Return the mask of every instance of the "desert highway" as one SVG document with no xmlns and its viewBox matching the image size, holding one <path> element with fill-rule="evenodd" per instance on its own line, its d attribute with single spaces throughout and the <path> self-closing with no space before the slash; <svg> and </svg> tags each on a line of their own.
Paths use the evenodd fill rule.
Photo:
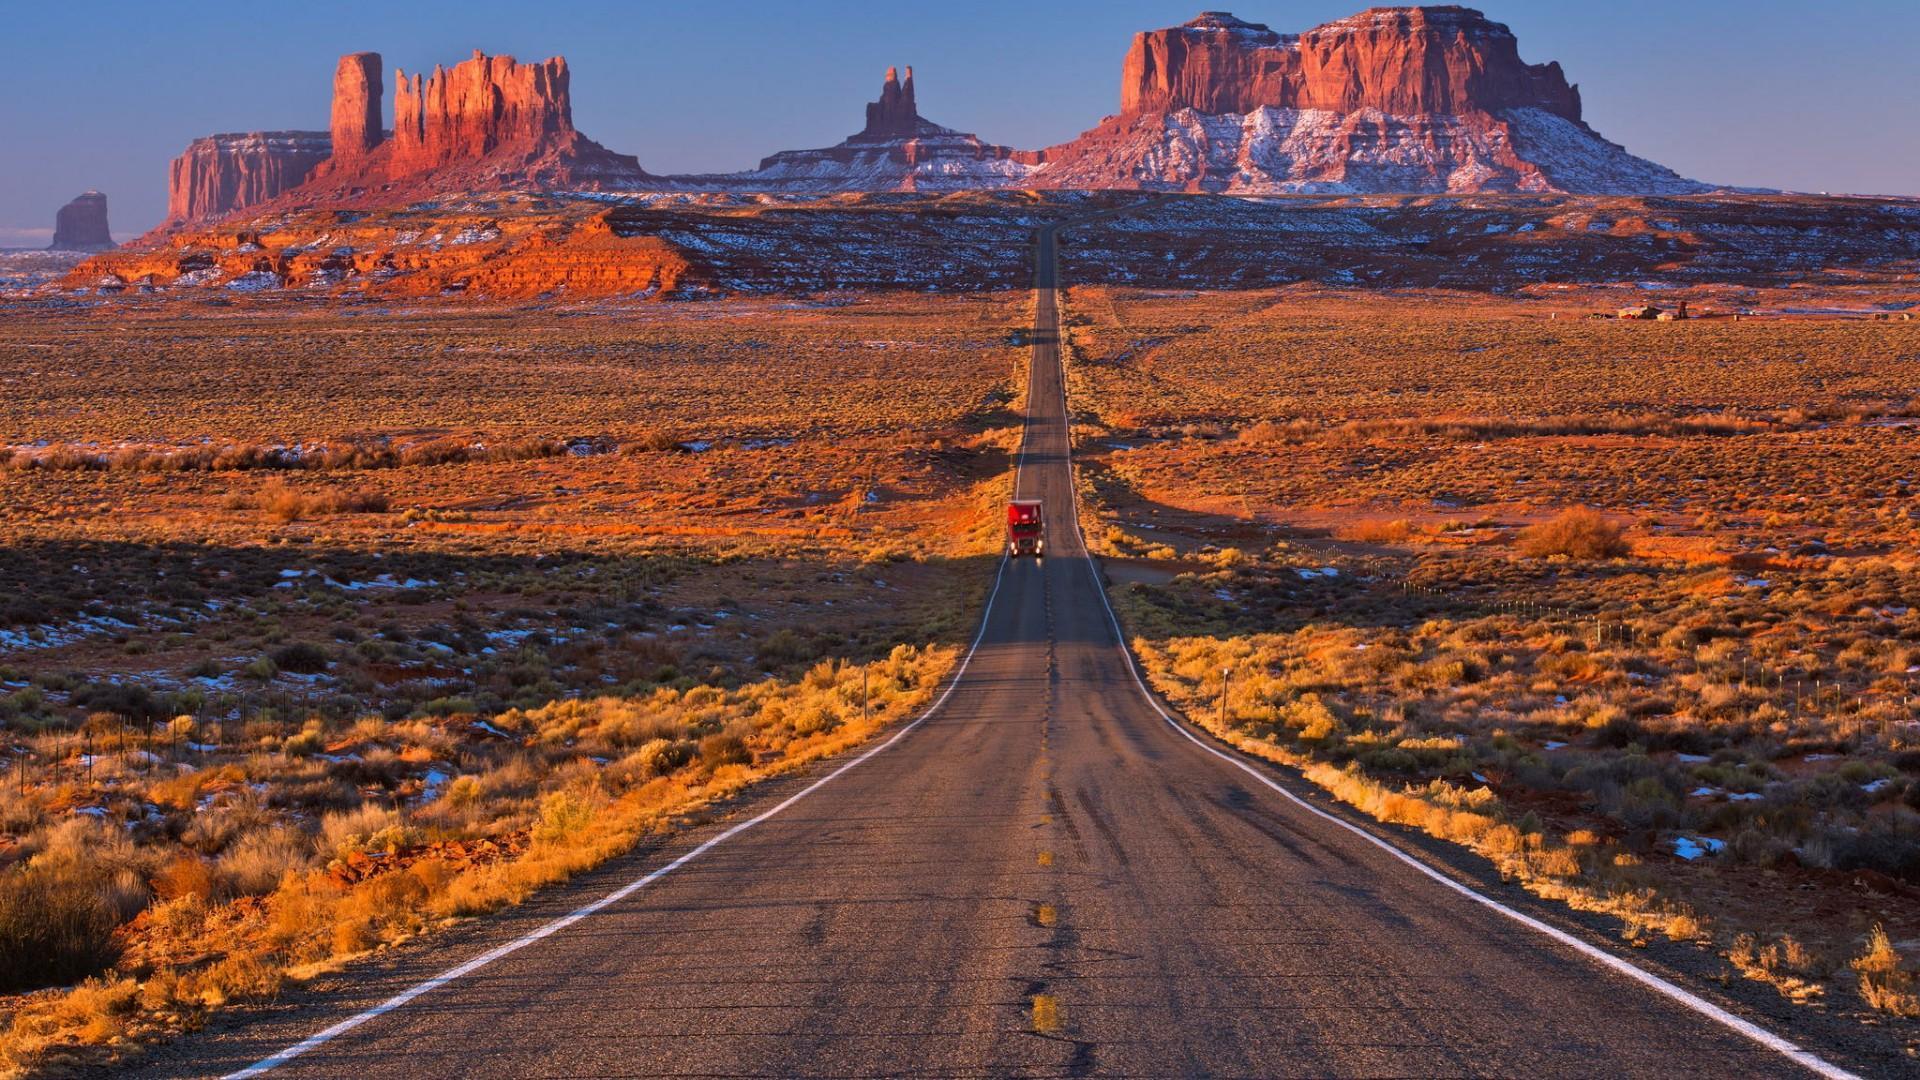
<svg viewBox="0 0 1920 1080">
<path fill-rule="evenodd" d="M 739 813 L 623 859 L 533 903 L 359 968 L 333 985 L 159 1051 L 140 1071 L 155 1076 L 419 1077 L 834 1076 L 1791 1076 L 1847 1074 L 1572 935 L 1490 900 L 1282 791 L 1283 781 L 1176 728 L 1139 686 L 1076 528 L 1054 291 L 1055 241 L 1051 228 L 1036 240 L 1037 321 L 1019 495 L 1046 500 L 1050 557 L 1002 564 L 973 652 L 938 704 L 908 729 L 753 800 Z"/>
</svg>

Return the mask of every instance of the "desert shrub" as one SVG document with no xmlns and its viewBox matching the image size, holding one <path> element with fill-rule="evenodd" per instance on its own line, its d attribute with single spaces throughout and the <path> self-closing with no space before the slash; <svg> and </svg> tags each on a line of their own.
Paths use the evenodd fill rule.
<svg viewBox="0 0 1920 1080">
<path fill-rule="evenodd" d="M 1409 539 L 1414 531 L 1411 523 L 1404 519 L 1389 520 L 1368 520 L 1355 522 L 1336 531 L 1336 535 L 1340 539 L 1364 543 L 1402 543 Z"/>
<path fill-rule="evenodd" d="M 588 801 L 572 791 L 561 790 L 550 793 L 541 801 L 539 816 L 532 833 L 533 842 L 541 844 L 561 845 L 584 834 L 592 822 L 593 808 Z"/>
<path fill-rule="evenodd" d="M 330 662 L 325 649 L 310 643 L 300 642 L 287 645 L 269 654 L 279 670 L 300 674 L 318 674 L 326 671 Z"/>
<path fill-rule="evenodd" d="M 70 701 L 74 706 L 88 710 L 92 714 L 107 714 L 115 720 L 122 717 L 143 722 L 164 718 L 170 712 L 147 687 L 131 683 L 100 683 L 84 683 L 71 692 Z"/>
<path fill-rule="evenodd" d="M 181 852 L 164 864 L 153 880 L 152 887 L 157 898 L 163 901 L 173 901 L 190 897 L 204 902 L 215 894 L 216 882 L 211 868 L 206 860 L 187 852 Z"/>
<path fill-rule="evenodd" d="M 17 992 L 70 983 L 105 970 L 120 954 L 111 936 L 121 921 L 117 913 L 94 892 L 97 882 L 89 876 L 29 868 L 12 870 L 0 878 L 0 991 Z"/>
<path fill-rule="evenodd" d="M 70 983 L 106 969 L 120 954 L 113 935 L 116 928 L 144 907 L 150 898 L 138 853 L 122 832 L 83 819 L 65 822 L 48 833 L 42 851 L 26 864 L 0 874 L 0 991 L 19 991 Z"/>
<path fill-rule="evenodd" d="M 746 764 L 752 761 L 752 753 L 745 740 L 741 735 L 731 732 L 722 732 L 704 738 L 699 742 L 702 765 L 711 770 L 730 764 Z"/>
<path fill-rule="evenodd" d="M 763 666 L 773 667 L 806 662 L 818 657 L 818 650 L 804 637 L 790 628 L 782 628 L 763 641 L 755 653 Z"/>
<path fill-rule="evenodd" d="M 268 520 L 284 524 L 317 515 L 352 513 L 385 513 L 390 507 L 390 500 L 382 493 L 329 488 L 308 492 L 277 478 L 266 483 L 256 495 L 231 497 L 226 504 L 230 509 L 258 509 Z"/>
<path fill-rule="evenodd" d="M 275 828 L 247 833 L 220 855 L 213 870 L 214 888 L 219 899 L 266 895 L 273 892 L 287 873 L 303 869 L 309 862 L 309 847 L 304 837 L 288 829 Z"/>
<path fill-rule="evenodd" d="M 229 801 L 194 814 L 181 839 L 188 848 L 206 855 L 216 854 L 235 842 L 244 834 L 270 825 L 276 817 L 259 794 L 244 789 Z M 219 770 L 219 779 L 238 779 L 242 774 L 236 767 Z"/>
<path fill-rule="evenodd" d="M 1573 508 L 1553 520 L 1530 527 L 1522 532 L 1518 542 L 1519 550 L 1525 555 L 1538 558 L 1558 555 L 1576 559 L 1604 559 L 1622 557 L 1629 552 L 1621 529 L 1596 511 L 1585 508 Z"/>
<path fill-rule="evenodd" d="M 691 761 L 697 748 L 691 741 L 656 739 L 643 746 L 640 752 L 645 755 L 647 768 L 652 776 L 668 775 Z"/>
<path fill-rule="evenodd" d="M 488 445 L 476 451 L 474 456 L 489 462 L 507 462 L 532 460 L 562 456 L 568 452 L 569 446 L 565 440 L 521 439 Z"/>
<path fill-rule="evenodd" d="M 391 849 L 391 841 L 400 837 L 405 830 L 399 814 L 391 808 L 373 804 L 365 804 L 353 809 L 329 813 L 322 817 L 317 845 L 324 857 L 333 858 L 343 857 L 353 851 L 382 851 Z"/>
<path fill-rule="evenodd" d="M 1869 938 L 1866 952 L 1850 964 L 1858 975 L 1860 993 L 1872 1008 L 1904 1017 L 1920 1016 L 1920 994 L 1915 991 L 1916 976 L 1902 966 L 1900 954 L 1893 946 L 1883 927 L 1876 924 Z"/>
</svg>

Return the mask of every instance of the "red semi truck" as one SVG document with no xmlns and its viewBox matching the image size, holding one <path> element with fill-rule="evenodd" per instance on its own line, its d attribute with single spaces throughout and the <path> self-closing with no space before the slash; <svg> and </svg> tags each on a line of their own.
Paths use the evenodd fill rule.
<svg viewBox="0 0 1920 1080">
<path fill-rule="evenodd" d="M 1009 504 L 1007 517 L 1010 554 L 1015 557 L 1026 556 L 1042 557 L 1044 551 L 1044 527 L 1042 511 L 1043 503 L 1038 500 L 1015 500 Z"/>
</svg>

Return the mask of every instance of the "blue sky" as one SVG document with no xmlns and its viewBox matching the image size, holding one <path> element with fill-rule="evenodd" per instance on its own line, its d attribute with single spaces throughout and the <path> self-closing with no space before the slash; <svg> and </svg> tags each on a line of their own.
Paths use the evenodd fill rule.
<svg viewBox="0 0 1920 1080">
<path fill-rule="evenodd" d="M 339 0 L 322 3 L 97 0 L 83 5 L 10 0 L 0 27 L 0 246 L 42 244 L 57 207 L 87 187 L 108 192 L 116 236 L 134 236 L 163 217 L 166 162 L 195 136 L 221 131 L 326 127 L 332 63 L 341 52 L 372 49 L 408 71 L 461 60 L 475 48 L 533 59 L 564 53 L 573 67 L 576 120 L 583 132 L 658 172 L 737 170 L 776 150 L 829 145 L 856 129 L 887 65 L 915 65 L 923 115 L 1000 143 L 1033 148 L 1068 139 L 1116 109 L 1120 63 L 1133 31 L 1180 23 L 1210 5 L 1292 32 L 1366 7 L 1365 0 L 1188 0 L 982 0 L 940 7 L 845 0 L 681 4 L 588 0 L 546 5 L 519 0 Z M 1811 190 L 1920 194 L 1920 61 L 1915 61 L 1912 0 L 1838 0 L 1818 6 L 1777 0 L 1487 0 L 1487 14 L 1514 27 L 1527 61 L 1559 60 L 1584 91 L 1591 124 L 1630 150 L 1707 181 Z"/>
</svg>

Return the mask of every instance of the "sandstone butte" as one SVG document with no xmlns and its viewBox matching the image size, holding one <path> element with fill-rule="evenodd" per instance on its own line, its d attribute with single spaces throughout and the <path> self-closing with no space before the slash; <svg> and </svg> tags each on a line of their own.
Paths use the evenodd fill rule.
<svg viewBox="0 0 1920 1080">
<path fill-rule="evenodd" d="M 1510 29 L 1467 7 L 1380 7 L 1297 34 L 1284 34 L 1223 12 L 1206 12 L 1184 25 L 1136 34 L 1123 64 L 1119 112 L 1074 140 L 1040 151 L 1013 150 L 935 125 L 919 116 L 911 68 L 904 82 L 890 69 L 879 100 L 868 105 L 866 128 L 835 147 L 772 154 L 754 170 L 734 174 L 663 178 L 662 186 L 691 190 L 801 192 L 914 190 L 949 191 L 1014 188 L 1187 190 L 1245 194 L 1559 192 L 1587 194 L 1681 194 L 1708 189 L 1608 142 L 1584 123 L 1580 94 L 1556 63 L 1526 64 Z"/>
<path fill-rule="evenodd" d="M 1445 115 L 1538 107 L 1577 123 L 1581 118 L 1581 97 L 1556 63 L 1530 65 L 1521 60 L 1513 33 L 1471 8 L 1447 7 L 1378 8 L 1295 35 L 1284 35 L 1221 12 L 1208 12 L 1184 26 L 1137 34 L 1123 65 L 1121 117 L 1192 109 L 1203 114 L 1243 114 L 1266 108 L 1354 113 L 1369 109 L 1396 116 Z"/>
<path fill-rule="evenodd" d="M 568 68 L 563 57 L 529 65 L 476 51 L 468 61 L 411 78 L 399 70 L 392 131 L 383 126 L 384 69 L 378 53 L 356 53 L 340 58 L 334 78 L 329 132 L 270 132 L 199 139 L 172 165 L 169 226 L 202 223 L 269 202 L 288 207 L 319 205 L 368 206 L 391 200 L 490 189 L 602 188 L 645 184 L 649 178 L 633 157 L 611 153 L 573 127 Z"/>
<path fill-rule="evenodd" d="M 921 123 L 917 108 L 913 70 L 909 65 L 903 84 L 896 68 L 888 67 L 879 100 L 866 105 L 866 125 L 860 135 L 869 139 L 909 137 L 917 133 Z"/>
<path fill-rule="evenodd" d="M 58 211 L 50 250 L 63 251 L 105 251 L 115 247 L 109 229 L 107 197 L 99 191 L 90 190 L 73 199 Z"/>
<path fill-rule="evenodd" d="M 1583 122 L 1581 95 L 1556 63 L 1526 64 L 1511 30 L 1468 7 L 1379 7 L 1296 34 L 1283 34 L 1222 12 L 1208 12 L 1182 26 L 1137 34 L 1123 64 L 1120 112 L 1068 143 L 1019 158 L 1034 167 L 1028 182 L 1049 188 L 1130 187 L 1244 193 L 1303 192 L 1562 192 L 1596 194 L 1680 194 L 1710 190 L 1608 142 Z"/>
<path fill-rule="evenodd" d="M 382 127 L 384 70 L 377 53 L 349 54 L 335 68 L 331 129 L 202 139 L 174 166 L 176 224 L 246 209 L 276 217 L 274 229 L 231 227 L 163 232 L 133 250 L 92 259 L 67 277 L 67 287 L 165 286 L 183 281 L 231 288 L 334 287 L 379 294 L 471 293 L 496 296 L 668 294 L 711 287 L 683 249 L 595 204 L 511 195 L 560 189 L 773 192 L 1124 188 L 1226 192 L 1425 193 L 1497 191 L 1661 195 L 1708 190 L 1604 140 L 1581 120 L 1581 96 L 1556 64 L 1526 64 L 1511 31 L 1469 8 L 1377 8 L 1297 34 L 1285 34 L 1214 11 L 1181 26 L 1137 34 L 1124 62 L 1119 113 L 1071 142 L 1041 151 L 1017 151 L 933 124 L 919 114 L 913 71 L 890 70 L 860 132 L 831 148 L 775 154 L 754 171 L 716 176 L 657 178 L 581 135 L 573 126 L 568 68 L 561 58 L 530 65 L 482 54 L 422 76 L 397 72 L 392 128 Z M 430 200 L 443 209 L 401 220 L 387 212 Z"/>
<path fill-rule="evenodd" d="M 912 67 L 908 67 L 903 81 L 897 68 L 889 67 L 878 100 L 866 104 L 866 127 L 837 145 L 819 149 L 783 151 L 763 159 L 757 169 L 733 174 L 664 178 L 661 183 L 672 188 L 747 191 L 859 190 L 864 191 L 929 190 L 948 191 L 1005 188 L 1025 173 L 1014 160 L 1020 152 L 935 123 L 919 115 Z"/>
</svg>

